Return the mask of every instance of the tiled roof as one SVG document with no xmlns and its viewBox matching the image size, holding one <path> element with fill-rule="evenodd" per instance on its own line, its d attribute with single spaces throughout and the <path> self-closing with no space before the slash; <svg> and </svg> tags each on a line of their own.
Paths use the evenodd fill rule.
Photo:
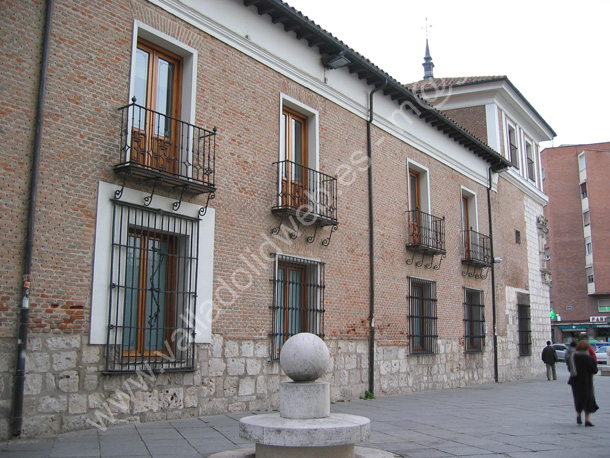
<svg viewBox="0 0 610 458">
<path fill-rule="evenodd" d="M 481 76 L 459 77 L 432 78 L 411 83 L 404 85 L 410 90 L 416 94 L 421 94 L 422 92 L 443 91 L 451 88 L 502 81 L 507 83 L 518 96 L 532 111 L 538 118 L 542 124 L 546 126 L 554 137 L 556 134 L 549 124 L 543 119 L 537 111 L 514 85 L 506 75 L 498 75 L 494 76 Z"/>
<path fill-rule="evenodd" d="M 376 88 L 400 106 L 410 110 L 425 122 L 434 126 L 443 133 L 488 162 L 495 168 L 503 168 L 511 164 L 488 145 L 431 105 L 395 79 L 305 16 L 299 11 L 280 0 L 242 0 L 246 7 L 255 7 L 259 16 L 268 15 L 274 24 L 281 24 L 287 32 L 295 33 L 297 39 L 307 41 L 310 47 L 317 47 L 321 56 L 326 57 L 343 51 L 350 62 L 347 66 L 349 72 L 370 86 Z"/>
<path fill-rule="evenodd" d="M 423 92 L 431 90 L 437 90 L 452 87 L 456 87 L 489 82 L 499 81 L 508 79 L 504 74 L 499 76 L 480 76 L 458 77 L 432 78 L 411 83 L 404 85 L 409 89 L 415 92 Z"/>
</svg>

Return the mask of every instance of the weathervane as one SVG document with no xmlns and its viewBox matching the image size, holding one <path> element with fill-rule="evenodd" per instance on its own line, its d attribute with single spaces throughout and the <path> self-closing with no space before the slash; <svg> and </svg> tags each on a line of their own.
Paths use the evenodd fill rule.
<svg viewBox="0 0 610 458">
<path fill-rule="evenodd" d="M 432 26 L 433 25 L 428 25 L 428 19 L 426 16 L 425 21 L 425 33 L 426 41 L 428 38 L 428 31 Z"/>
</svg>

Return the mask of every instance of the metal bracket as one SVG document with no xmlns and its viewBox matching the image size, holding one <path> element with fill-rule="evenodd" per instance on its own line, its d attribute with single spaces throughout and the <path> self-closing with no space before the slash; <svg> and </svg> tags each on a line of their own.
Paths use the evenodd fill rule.
<svg viewBox="0 0 610 458">
<path fill-rule="evenodd" d="M 413 249 L 412 251 L 412 257 L 411 259 L 407 259 L 406 262 L 407 265 L 412 265 L 414 261 L 416 252 Z"/>
<path fill-rule="evenodd" d="M 151 204 L 153 199 L 156 188 L 162 181 L 162 179 L 160 178 L 156 178 L 151 192 L 151 195 L 144 198 L 144 202 L 147 207 Z"/>
<path fill-rule="evenodd" d="M 441 266 L 442 260 L 446 258 L 446 254 L 443 254 L 440 256 L 439 263 L 432 268 L 435 270 L 439 270 Z"/>
<path fill-rule="evenodd" d="M 284 214 L 282 214 L 279 225 L 277 227 L 273 227 L 270 234 L 275 235 L 279 234 L 281 228 L 283 223 L 286 218 Z M 300 223 L 297 219 L 297 225 L 298 227 L 297 232 L 290 232 L 289 235 L 292 240 L 296 239 L 300 234 Z"/>
<path fill-rule="evenodd" d="M 414 264 L 418 267 L 421 267 L 423 264 L 425 257 L 425 253 L 422 253 L 422 257 L 421 260 L 418 261 Z"/>
<path fill-rule="evenodd" d="M 124 175 L 122 185 L 120 190 L 116 190 L 115 193 L 115 198 L 116 200 L 120 200 L 122 197 L 125 186 L 127 180 L 131 175 L 131 170 L 127 171 L 129 172 L 124 173 Z"/>
<path fill-rule="evenodd" d="M 189 185 L 185 185 L 182 187 L 182 191 L 180 197 L 178 201 L 173 203 L 172 205 L 173 211 L 178 211 L 181 205 L 185 192 L 188 192 L 189 190 Z"/>
<path fill-rule="evenodd" d="M 468 265 L 466 269 L 462 269 L 462 275 L 471 278 L 479 279 L 483 279 L 483 280 L 487 278 L 487 274 L 489 267 L 479 266 L 472 266 Z"/>
<path fill-rule="evenodd" d="M 332 235 L 332 234 L 338 230 L 338 226 L 337 225 L 333 225 L 330 231 L 328 238 L 327 238 L 322 241 L 322 245 L 324 246 L 328 246 L 330 242 Z"/>
<path fill-rule="evenodd" d="M 199 211 L 199 215 L 200 217 L 204 217 L 206 215 L 209 203 L 210 200 L 215 198 L 215 192 L 210 192 L 212 193 L 208 193 L 208 195 L 205 206 L 201 207 Z"/>
<path fill-rule="evenodd" d="M 315 240 L 316 236 L 319 226 L 319 224 L 316 224 L 314 234 L 307 237 L 307 242 L 309 243 L 313 243 Z"/>
<path fill-rule="evenodd" d="M 296 239 L 300 234 L 300 222 L 297 218 L 297 232 L 291 232 L 289 235 L 292 240 Z"/>
<path fill-rule="evenodd" d="M 277 235 L 279 232 L 283 223 L 285 217 L 283 214 L 280 219 L 280 222 L 278 226 L 272 228 L 271 233 L 273 235 Z"/>
</svg>

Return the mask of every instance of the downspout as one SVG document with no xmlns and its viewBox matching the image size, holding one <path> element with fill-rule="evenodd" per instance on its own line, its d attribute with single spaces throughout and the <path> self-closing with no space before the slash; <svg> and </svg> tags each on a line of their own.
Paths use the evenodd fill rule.
<svg viewBox="0 0 610 458">
<path fill-rule="evenodd" d="M 488 216 L 489 224 L 490 249 L 491 263 L 491 277 L 492 299 L 493 331 L 493 352 L 494 374 L 494 378 L 495 382 L 499 382 L 498 367 L 497 331 L 496 291 L 495 280 L 495 266 L 494 243 L 493 234 L 492 213 L 491 200 L 492 178 L 493 167 L 489 166 L 489 185 L 487 189 Z"/>
<path fill-rule="evenodd" d="M 48 56 L 53 5 L 53 0 L 46 0 L 46 16 L 43 43 L 36 118 L 34 145 L 32 159 L 32 168 L 30 190 L 30 198 L 26 244 L 25 248 L 22 299 L 20 308 L 17 347 L 17 356 L 14 386 L 14 394 L 12 418 L 12 435 L 17 436 L 21 435 L 23 424 L 23 410 L 26 367 L 26 359 L 29 313 L 29 300 L 34 230 L 35 222 L 37 188 L 38 184 L 40 151 L 42 134 L 43 113 L 48 63 Z"/>
<path fill-rule="evenodd" d="M 367 132 L 368 180 L 368 202 L 369 210 L 368 214 L 369 224 L 369 269 L 370 273 L 369 296 L 369 324 L 370 328 L 369 349 L 369 392 L 374 395 L 375 359 L 375 320 L 374 316 L 375 308 L 375 280 L 374 257 L 374 225 L 373 202 L 373 182 L 372 159 L 372 151 L 371 128 L 374 116 L 373 103 L 373 96 L 376 92 L 385 88 L 388 83 L 386 79 L 382 85 L 373 89 L 369 95 L 369 118 L 367 121 Z"/>
</svg>

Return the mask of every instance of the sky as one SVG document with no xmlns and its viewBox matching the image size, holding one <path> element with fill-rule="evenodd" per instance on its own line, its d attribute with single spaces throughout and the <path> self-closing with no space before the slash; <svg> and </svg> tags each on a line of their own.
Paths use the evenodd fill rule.
<svg viewBox="0 0 610 458">
<path fill-rule="evenodd" d="M 516 87 L 557 134 L 553 142 L 543 143 L 544 147 L 610 141 L 610 14 L 610 0 L 512 0 L 505 2 L 490 0 L 436 0 L 432 1 L 392 0 L 283 0 L 400 82 L 409 83 L 423 79 L 423 59 L 425 52 L 426 29 L 436 77 L 454 77 L 506 75 Z"/>
</svg>

